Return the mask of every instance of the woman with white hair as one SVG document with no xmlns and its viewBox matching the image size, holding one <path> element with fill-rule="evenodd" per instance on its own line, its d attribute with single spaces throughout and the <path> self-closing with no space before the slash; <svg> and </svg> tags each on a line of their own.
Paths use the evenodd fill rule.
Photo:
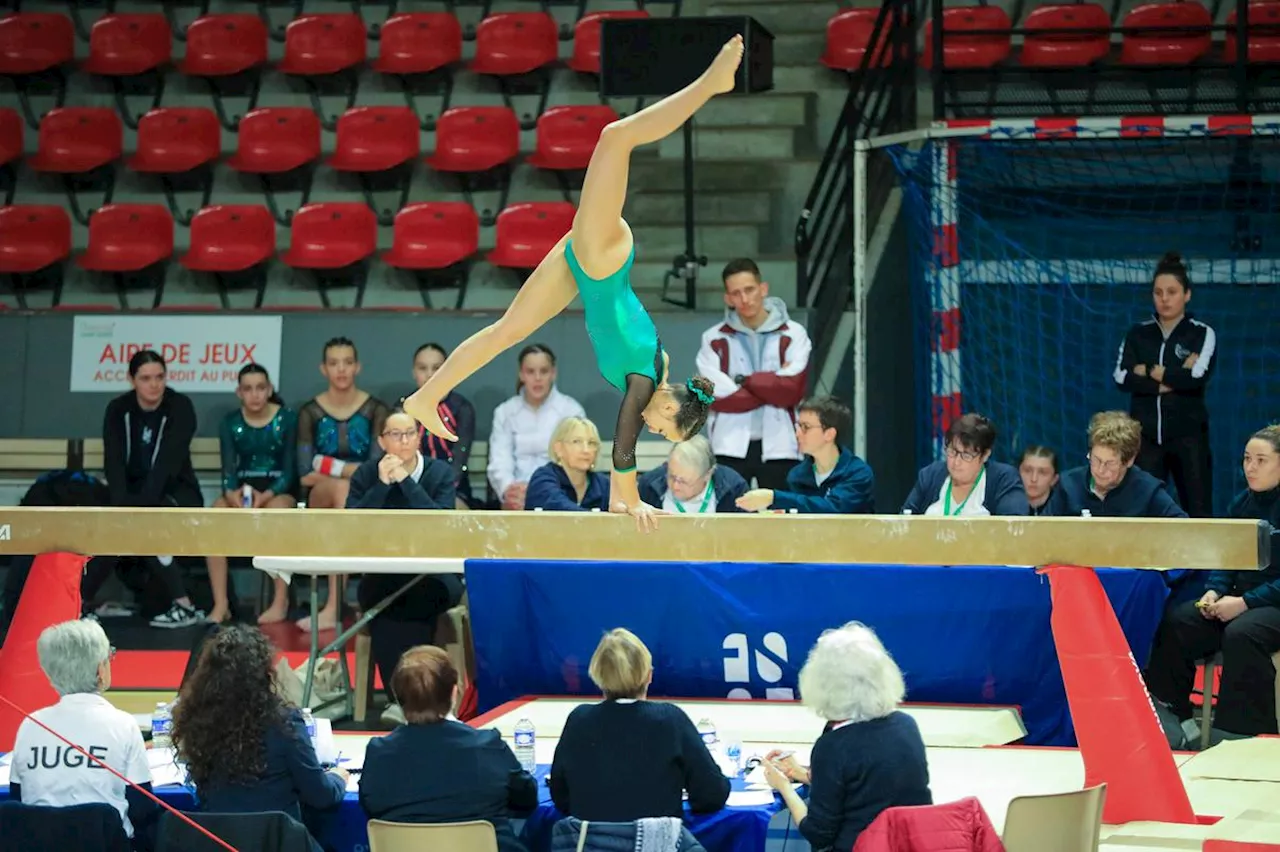
<svg viewBox="0 0 1280 852">
<path fill-rule="evenodd" d="M 793 757 L 777 752 L 769 753 L 763 766 L 767 780 L 780 793 L 800 831 L 816 852 L 829 848 L 851 850 L 860 834 L 886 808 L 932 804 L 924 742 L 913 718 L 897 709 L 906 692 L 901 671 L 872 630 L 856 621 L 821 634 L 798 677 L 802 702 L 829 723 L 811 751 L 811 766 L 806 770 Z M 807 805 L 793 789 L 792 780 L 811 786 Z"/>
<path fill-rule="evenodd" d="M 736 506 L 736 500 L 748 490 L 747 481 L 733 468 L 718 466 L 710 442 L 706 437 L 699 435 L 673 446 L 666 463 L 640 477 L 638 484 L 641 499 L 650 505 L 673 514 L 710 514 L 742 511 Z"/>
<path fill-rule="evenodd" d="M 118 809 L 126 835 L 132 838 L 135 851 L 151 849 L 157 806 L 142 792 L 101 767 L 104 763 L 144 790 L 150 791 L 151 776 L 144 743 L 134 718 L 110 704 L 101 693 L 110 687 L 112 649 L 100 624 L 89 620 L 76 620 L 53 625 L 42 632 L 36 645 L 40 666 L 60 698 L 57 704 L 36 711 L 21 723 L 15 738 L 10 779 L 10 797 L 25 804 L 52 807 L 105 803 Z M 36 723 L 37 721 L 80 747 L 74 748 Z"/>
<path fill-rule="evenodd" d="M 607 511 L 610 485 L 608 476 L 594 470 L 601 443 L 599 432 L 595 424 L 585 417 L 569 416 L 559 422 L 552 433 L 548 448 L 549 462 L 535 470 L 529 480 L 525 495 L 524 508 L 528 510 L 565 511 Z"/>
</svg>

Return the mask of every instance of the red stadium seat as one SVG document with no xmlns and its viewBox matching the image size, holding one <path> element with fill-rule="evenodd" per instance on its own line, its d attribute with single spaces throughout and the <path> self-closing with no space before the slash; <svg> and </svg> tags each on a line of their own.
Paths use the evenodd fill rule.
<svg viewBox="0 0 1280 852">
<path fill-rule="evenodd" d="M 302 207 L 295 215 L 291 224 L 291 246 L 281 259 L 293 268 L 328 270 L 349 266 L 371 257 L 376 250 L 377 224 L 375 215 L 366 204 L 335 202 L 311 204 Z"/>
<path fill-rule="evenodd" d="M 37 151 L 28 163 L 35 171 L 70 174 L 90 172 L 121 157 L 123 146 L 123 129 L 119 116 L 111 108 L 83 107 L 68 107 L 52 110 L 44 115 L 40 125 Z"/>
<path fill-rule="evenodd" d="M 380 52 L 373 64 L 374 70 L 384 74 L 401 75 L 430 73 L 460 61 L 463 37 L 461 25 L 456 17 L 449 13 L 415 13 L 394 15 L 383 24 L 380 31 Z"/>
<path fill-rule="evenodd" d="M 22 118 L 15 110 L 8 108 L 0 108 L 0 166 L 7 165 L 22 158 L 24 151 L 24 126 Z"/>
<path fill-rule="evenodd" d="M 149 14 L 106 14 L 93 25 L 90 35 L 89 55 L 82 67 L 85 72 L 106 76 L 134 76 L 154 70 L 171 61 L 172 37 L 166 16 L 160 13 Z"/>
<path fill-rule="evenodd" d="M 191 23 L 186 29 L 186 54 L 178 67 L 180 72 L 188 76 L 219 77 L 239 74 L 266 63 L 268 52 L 268 33 L 266 25 L 257 14 L 215 14 L 200 17 Z"/>
<path fill-rule="evenodd" d="M 491 265 L 504 268 L 533 269 L 571 228 L 576 210 L 572 204 L 564 202 L 546 203 L 519 203 L 508 206 L 497 217 L 496 246 L 485 258 Z"/>
<path fill-rule="evenodd" d="M 1248 49 L 1246 59 L 1248 63 L 1280 64 L 1280 3 L 1275 0 L 1260 0 L 1260 2 L 1250 2 L 1247 8 L 1247 41 Z M 1234 29 L 1237 19 L 1236 11 L 1232 11 L 1227 18 L 1228 29 L 1224 46 L 1224 61 L 1235 62 L 1237 58 L 1237 39 Z"/>
<path fill-rule="evenodd" d="M 449 110 L 440 117 L 436 130 L 436 151 L 425 160 L 434 170 L 446 172 L 483 172 L 513 160 L 519 155 L 520 137 L 519 122 L 513 110 L 507 107 L 460 107 Z"/>
<path fill-rule="evenodd" d="M 1211 49 L 1212 34 L 1207 28 L 1213 24 L 1209 10 L 1195 0 L 1176 0 L 1172 2 L 1147 3 L 1133 8 L 1123 19 L 1123 28 L 1138 30 L 1149 29 L 1153 32 L 1126 32 L 1123 37 L 1120 62 L 1125 65 L 1138 66 L 1169 66 L 1186 65 L 1205 57 Z M 1203 28 L 1199 31 L 1171 32 L 1167 28 Z"/>
<path fill-rule="evenodd" d="M 237 171 L 256 174 L 273 174 L 291 171 L 319 159 L 321 148 L 321 128 L 318 116 L 310 109 L 298 107 L 273 107 L 253 110 L 240 121 L 237 152 L 228 160 L 228 164 Z"/>
<path fill-rule="evenodd" d="M 327 75 L 354 68 L 365 61 L 367 53 L 367 34 L 362 18 L 357 14 L 319 14 L 296 18 L 286 27 L 284 57 L 277 67 L 282 73 L 301 76 Z"/>
<path fill-rule="evenodd" d="M 136 272 L 170 257 L 173 251 L 174 239 L 173 220 L 167 208 L 157 205 L 135 204 L 111 204 L 98 209 L 90 218 L 88 245 L 84 253 L 77 257 L 77 265 L 85 269 L 104 272 Z"/>
<path fill-rule="evenodd" d="M 8 15 L 0 19 L 0 74 L 17 76 L 41 73 L 71 62 L 74 58 L 75 36 L 72 22 L 66 15 L 27 12 Z"/>
<path fill-rule="evenodd" d="M 216 273 L 238 272 L 252 268 L 270 259 L 276 252 L 276 224 L 270 213 L 265 207 L 254 205 L 219 205 L 205 208 L 198 212 L 190 224 L 190 249 L 179 258 L 184 267 L 196 271 Z"/>
<path fill-rule="evenodd" d="M 610 106 L 593 106 L 560 106 L 549 109 L 540 116 L 537 123 L 536 149 L 526 162 L 538 168 L 552 170 L 578 170 L 586 168 L 603 129 L 619 117 Z"/>
<path fill-rule="evenodd" d="M 338 119 L 335 150 L 327 164 L 336 171 L 353 172 L 376 172 L 388 170 L 417 158 L 420 152 L 420 135 L 417 117 L 409 107 L 361 107 L 348 110 Z"/>
<path fill-rule="evenodd" d="M 824 52 L 820 60 L 823 65 L 833 70 L 846 71 L 855 71 L 859 70 L 872 39 L 876 22 L 880 12 L 880 8 L 852 8 L 842 10 L 829 19 L 826 26 L 826 39 Z M 891 52 L 888 48 L 887 41 L 891 21 L 886 17 L 886 25 L 881 31 L 879 54 L 875 61 L 877 67 L 887 67 L 891 59 Z"/>
<path fill-rule="evenodd" d="M 1062 4 L 1052 3 L 1035 8 L 1024 22 L 1026 31 L 1020 61 L 1024 66 L 1054 68 L 1085 67 L 1106 58 L 1110 51 L 1111 16 L 1101 5 L 1094 3 L 1080 3 Z M 1039 30 L 1074 30 L 1101 30 L 1095 33 L 1083 32 L 1078 34 L 1061 32 L 1038 34 Z"/>
<path fill-rule="evenodd" d="M 23 274 L 35 272 L 65 260 L 71 253 L 71 224 L 69 216 L 63 207 L 51 205 L 13 205 L 0 207 L 0 274 Z"/>
<path fill-rule="evenodd" d="M 510 76 L 528 73 L 558 61 L 559 28 L 551 15 L 544 12 L 492 13 L 477 26 L 475 56 L 468 68 L 475 73 L 499 76 Z"/>
<path fill-rule="evenodd" d="M 392 248 L 381 256 L 384 263 L 396 268 L 419 270 L 435 270 L 448 268 L 473 256 L 478 249 L 479 219 L 472 205 L 461 202 L 428 202 L 408 206 L 399 211 L 395 218 Z"/>
<path fill-rule="evenodd" d="M 150 111 L 139 122 L 135 154 L 127 160 L 127 166 L 135 172 L 174 174 L 190 171 L 218 159 L 221 154 L 221 130 L 216 116 L 208 108 L 163 108 Z"/>
<path fill-rule="evenodd" d="M 572 55 L 566 66 L 579 73 L 599 75 L 600 71 L 601 37 L 603 21 L 607 19 L 646 18 L 650 16 L 644 10 L 594 11 L 583 16 L 575 23 Z"/>
<path fill-rule="evenodd" d="M 1007 58 L 1011 50 L 1010 20 L 1005 10 L 997 6 L 957 6 L 943 10 L 944 35 L 942 41 L 944 68 L 953 69 L 991 68 Z M 933 60 L 933 21 L 926 24 L 924 49 L 920 62 L 926 68 L 931 68 Z M 1001 34 L 983 35 L 966 35 L 967 30 L 1004 30 Z"/>
</svg>

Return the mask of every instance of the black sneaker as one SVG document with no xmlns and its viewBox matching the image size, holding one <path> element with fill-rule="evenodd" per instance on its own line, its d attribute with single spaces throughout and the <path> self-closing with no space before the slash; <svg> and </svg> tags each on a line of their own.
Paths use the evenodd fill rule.
<svg viewBox="0 0 1280 852">
<path fill-rule="evenodd" d="M 169 610 L 150 621 L 150 626 L 154 628 L 169 629 L 175 629 L 188 627 L 203 623 L 205 618 L 205 613 L 200 610 L 174 602 Z"/>
</svg>

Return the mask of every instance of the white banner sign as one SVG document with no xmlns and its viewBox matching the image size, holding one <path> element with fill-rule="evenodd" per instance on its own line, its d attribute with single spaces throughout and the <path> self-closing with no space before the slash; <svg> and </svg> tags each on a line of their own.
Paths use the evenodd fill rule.
<svg viewBox="0 0 1280 852">
<path fill-rule="evenodd" d="M 71 392 L 122 392 L 129 389 L 128 363 L 134 353 L 148 348 L 161 354 L 167 365 L 168 386 L 187 393 L 227 393 L 235 391 L 239 369 L 251 362 L 265 367 L 278 387 L 281 352 L 281 316 L 168 315 L 149 316 L 76 315 L 74 319 L 70 384 Z"/>
</svg>

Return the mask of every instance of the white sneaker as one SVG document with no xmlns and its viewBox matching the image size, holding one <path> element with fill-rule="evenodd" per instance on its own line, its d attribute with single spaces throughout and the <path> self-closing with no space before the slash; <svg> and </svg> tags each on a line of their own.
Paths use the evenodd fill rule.
<svg viewBox="0 0 1280 852">
<path fill-rule="evenodd" d="M 169 629 L 183 628 L 202 623 L 206 617 L 203 611 L 174 602 L 169 610 L 150 621 L 150 626 L 154 628 Z"/>
<path fill-rule="evenodd" d="M 380 722 L 385 725 L 399 726 L 407 724 L 402 708 L 398 703 L 393 703 L 384 710 L 380 717 Z"/>
</svg>

